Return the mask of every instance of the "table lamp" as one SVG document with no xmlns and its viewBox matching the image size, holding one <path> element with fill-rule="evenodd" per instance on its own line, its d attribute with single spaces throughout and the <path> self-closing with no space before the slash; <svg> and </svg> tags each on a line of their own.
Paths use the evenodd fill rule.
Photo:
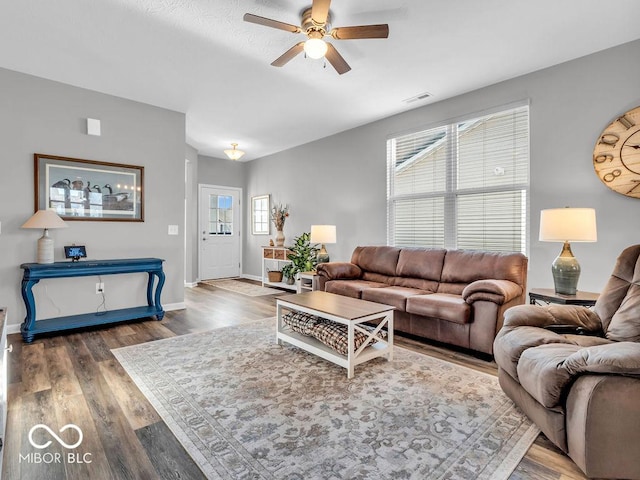
<svg viewBox="0 0 640 480">
<path fill-rule="evenodd" d="M 325 263 L 330 261 L 329 257 L 324 244 L 332 244 L 336 243 L 336 225 L 311 225 L 310 243 L 321 243 L 321 248 L 317 256 L 317 263 Z"/>
<path fill-rule="evenodd" d="M 40 228 L 44 229 L 43 236 L 38 240 L 37 247 L 37 263 L 44 264 L 54 263 L 54 241 L 49 235 L 48 229 L 61 228 L 66 228 L 67 226 L 63 220 L 52 210 L 38 210 L 34 215 L 21 226 L 21 228 Z"/>
<path fill-rule="evenodd" d="M 577 291 L 577 285 L 581 270 L 577 259 L 573 256 L 569 242 L 597 242 L 596 218 L 595 210 L 591 208 L 567 208 L 541 210 L 539 241 L 563 242 L 562 251 L 552 264 L 552 273 L 554 281 L 555 292 L 559 294 L 575 295 Z"/>
</svg>

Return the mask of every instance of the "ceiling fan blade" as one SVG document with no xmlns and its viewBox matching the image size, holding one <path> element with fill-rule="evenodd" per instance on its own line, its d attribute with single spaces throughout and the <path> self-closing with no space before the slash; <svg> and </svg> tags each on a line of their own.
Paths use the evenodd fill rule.
<svg viewBox="0 0 640 480">
<path fill-rule="evenodd" d="M 341 75 L 351 70 L 351 68 L 344 59 L 335 48 L 331 43 L 327 43 L 328 49 L 325 55 L 325 57 L 338 73 Z"/>
<path fill-rule="evenodd" d="M 293 33 L 301 33 L 301 28 L 297 26 L 274 20 L 252 14 L 246 13 L 243 17 L 244 21 L 278 29 L 284 30 Z"/>
<path fill-rule="evenodd" d="M 291 60 L 297 55 L 303 51 L 305 42 L 300 42 L 295 45 L 288 50 L 281 56 L 271 63 L 272 66 L 281 67 L 283 66 Z"/>
<path fill-rule="evenodd" d="M 389 32 L 389 28 L 387 24 L 380 24 L 376 25 L 368 25 L 344 27 L 333 28 L 329 33 L 332 37 L 339 40 L 346 39 L 356 39 L 379 38 L 388 38 Z"/>
<path fill-rule="evenodd" d="M 328 17 L 331 0 L 313 0 L 312 5 L 312 11 L 311 16 L 313 21 L 321 25 L 326 23 Z"/>
</svg>

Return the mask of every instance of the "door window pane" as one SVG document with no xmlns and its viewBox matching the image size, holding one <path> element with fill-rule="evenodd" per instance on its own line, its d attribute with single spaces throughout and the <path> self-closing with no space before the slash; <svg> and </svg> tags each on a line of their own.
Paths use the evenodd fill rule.
<svg viewBox="0 0 640 480">
<path fill-rule="evenodd" d="M 233 200 L 232 196 L 222 195 L 209 195 L 209 235 L 233 235 Z"/>
</svg>

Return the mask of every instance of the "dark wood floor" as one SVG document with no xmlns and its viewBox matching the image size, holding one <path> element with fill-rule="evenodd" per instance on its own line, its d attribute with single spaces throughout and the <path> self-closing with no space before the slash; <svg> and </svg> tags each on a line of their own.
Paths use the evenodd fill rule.
<svg viewBox="0 0 640 480">
<path fill-rule="evenodd" d="M 23 344 L 19 335 L 11 335 L 9 340 L 14 350 L 9 356 L 9 403 L 3 469 L 3 479 L 202 479 L 203 475 L 155 411 L 112 355 L 110 349 L 261 319 L 275 315 L 275 296 L 250 297 L 202 285 L 185 291 L 186 310 L 169 312 L 161 322 L 152 320 L 37 339 L 30 345 Z M 585 479 L 574 464 L 541 435 L 532 446 L 513 474 L 512 479 Z M 57 429 L 69 423 L 78 424 L 85 435 L 82 444 L 74 450 L 65 450 L 54 441 L 40 458 L 30 454 L 35 450 L 29 443 L 29 431 L 37 424 L 49 425 L 57 434 Z M 496 364 L 458 352 L 397 336 L 398 345 L 495 375 Z M 32 438 L 40 445 L 53 438 L 40 428 L 34 431 Z M 77 437 L 71 431 L 59 434 L 61 438 L 71 444 Z M 67 451 L 74 451 L 73 457 L 68 457 Z"/>
</svg>

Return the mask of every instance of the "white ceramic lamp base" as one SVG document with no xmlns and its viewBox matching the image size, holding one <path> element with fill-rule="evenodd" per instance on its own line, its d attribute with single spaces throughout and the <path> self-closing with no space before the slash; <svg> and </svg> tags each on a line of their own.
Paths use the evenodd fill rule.
<svg viewBox="0 0 640 480">
<path fill-rule="evenodd" d="M 42 264 L 47 264 L 54 263 L 54 243 L 53 239 L 49 236 L 48 229 L 45 229 L 42 237 L 38 240 L 37 245 L 37 263 Z"/>
</svg>

